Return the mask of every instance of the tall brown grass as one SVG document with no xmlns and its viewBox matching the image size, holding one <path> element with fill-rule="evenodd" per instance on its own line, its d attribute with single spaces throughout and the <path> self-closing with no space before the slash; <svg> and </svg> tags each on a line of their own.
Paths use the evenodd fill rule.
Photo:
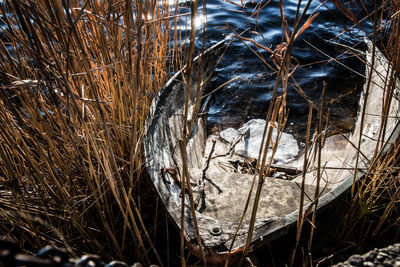
<svg viewBox="0 0 400 267">
<path fill-rule="evenodd" d="M 399 186 L 399 141 L 397 136 L 387 152 L 385 148 L 386 144 L 376 146 L 373 157 L 369 159 L 369 164 L 365 175 L 359 180 L 355 180 L 349 197 L 338 206 L 338 210 L 330 217 L 330 221 L 323 222 L 331 226 L 320 225 L 323 230 L 317 231 L 319 239 L 315 240 L 315 244 L 309 253 L 317 255 L 310 264 L 325 264 L 339 260 L 344 260 L 353 253 L 362 253 L 375 247 L 381 247 L 398 241 L 399 235 L 399 205 L 400 201 Z M 398 101 L 398 82 L 400 70 L 400 14 L 400 5 L 398 1 L 388 1 L 374 2 L 372 11 L 367 12 L 368 16 L 360 20 L 344 5 L 340 1 L 332 0 L 336 7 L 348 18 L 354 23 L 353 27 L 358 27 L 362 29 L 361 20 L 369 20 L 373 29 L 373 33 L 366 33 L 368 39 L 372 41 L 374 49 L 379 49 L 389 61 L 391 70 L 383 80 L 385 93 L 384 98 L 385 104 L 381 115 L 380 141 L 385 139 L 384 133 L 387 122 L 389 107 L 391 102 Z M 360 6 L 365 8 L 365 1 L 355 1 Z M 311 225 L 311 230 L 316 226 Z"/>
<path fill-rule="evenodd" d="M 67 247 L 71 254 L 86 252 L 101 254 L 110 259 L 137 260 L 147 263 L 154 261 L 163 266 L 164 261 L 154 246 L 154 239 L 146 222 L 153 219 L 142 198 L 153 200 L 144 178 L 142 141 L 146 115 L 152 100 L 167 79 L 167 73 L 176 71 L 185 61 L 185 54 L 190 64 L 193 55 L 192 46 L 186 54 L 178 40 L 185 37 L 177 29 L 179 13 L 171 13 L 168 1 L 145 0 L 141 1 L 91 0 L 8 0 L 0 8 L 6 25 L 5 38 L 0 44 L 0 218 L 0 234 L 16 239 L 22 246 L 36 250 L 47 244 Z M 398 226 L 398 212 L 400 199 L 398 175 L 399 149 L 396 144 L 383 156 L 378 148 L 366 178 L 359 182 L 340 224 L 336 239 L 360 248 L 365 247 L 370 239 Z M 375 30 L 371 39 L 380 46 L 391 63 L 393 71 L 385 83 L 392 89 L 400 70 L 400 5 L 398 1 L 383 1 L 370 16 Z M 308 18 L 298 9 L 293 32 L 284 30 L 286 43 L 271 52 L 280 59 L 276 69 L 279 73 L 276 88 L 280 82 L 285 89 L 293 70 L 290 53 L 294 41 L 313 21 L 316 15 Z M 355 24 L 359 23 L 354 16 L 337 1 L 333 1 Z M 272 105 L 266 117 L 282 115 Z M 262 170 L 258 181 L 261 187 L 264 179 Z M 253 224 L 257 211 L 257 203 L 253 208 Z M 289 27 L 282 13 L 284 29 Z M 305 220 L 303 216 L 297 226 L 301 228 Z M 280 100 L 285 107 L 285 96 Z M 260 48 L 267 48 L 261 44 L 255 44 Z M 253 237 L 250 228 L 249 241 Z M 170 29 L 175 24 L 175 33 Z M 395 97 L 391 92 L 387 97 Z"/>
<path fill-rule="evenodd" d="M 310 266 L 321 263 L 336 256 L 345 257 L 351 253 L 364 251 L 368 248 L 385 244 L 384 242 L 395 242 L 399 236 L 399 211 L 400 195 L 398 175 L 399 171 L 399 151 L 397 138 L 386 154 L 382 146 L 377 146 L 366 175 L 360 180 L 355 181 L 350 199 L 340 206 L 340 210 L 333 215 L 338 217 L 330 220 L 319 219 L 316 212 L 319 198 L 318 185 L 312 203 L 307 210 L 303 210 L 303 204 L 301 199 L 297 227 L 294 239 L 295 243 L 290 257 L 283 260 L 291 266 L 301 265 Z M 374 2 L 372 11 L 366 9 L 367 3 L 361 0 L 352 2 L 365 9 L 368 15 L 360 20 L 352 12 L 350 7 L 339 1 L 332 0 L 336 8 L 342 12 L 343 16 L 353 22 L 353 26 L 364 30 L 361 22 L 369 19 L 373 29 L 371 33 L 366 32 L 366 37 L 372 41 L 374 47 L 381 50 L 389 61 L 392 71 L 384 79 L 386 107 L 381 115 L 382 123 L 380 131 L 384 133 L 388 109 L 391 101 L 397 101 L 396 82 L 399 77 L 400 65 L 399 43 L 400 39 L 400 6 L 398 1 L 390 1 Z M 285 55 L 290 55 L 290 47 L 298 36 L 310 25 L 318 14 L 311 15 L 301 28 L 298 28 L 304 16 L 295 22 L 293 33 L 286 29 L 287 23 L 282 11 L 282 25 L 284 38 L 286 42 L 281 44 Z M 282 77 L 278 76 L 277 82 L 282 82 L 282 88 L 290 81 L 290 69 L 297 70 L 288 61 L 286 65 L 269 65 L 260 55 L 261 60 L 270 68 L 280 67 L 286 66 L 286 71 Z M 322 133 L 322 127 L 329 122 L 329 117 L 325 117 L 323 106 L 314 108 L 319 111 L 318 132 Z M 237 33 L 237 37 L 244 41 L 253 43 L 257 47 L 268 51 L 274 55 L 279 54 L 278 45 L 275 51 L 262 44 L 256 43 L 251 39 L 242 37 Z M 309 120 L 310 120 L 314 103 L 310 102 Z M 321 148 L 318 144 L 314 153 L 320 155 Z M 247 247 L 250 242 L 252 231 L 249 228 Z M 307 235 L 302 236 L 303 226 L 307 226 Z M 308 126 L 306 142 L 309 140 L 310 122 Z M 303 92 L 299 92 L 305 99 L 310 100 Z M 256 203 L 253 209 L 253 215 L 257 212 Z M 323 171 L 319 161 L 318 172 Z M 326 233 L 320 232 L 319 228 L 325 229 Z M 257 185 L 262 186 L 262 178 Z M 285 90 L 283 90 L 283 99 L 285 99 Z M 321 225 L 319 221 L 324 221 L 325 225 Z M 351 54 L 352 47 L 347 51 Z M 386 138 L 382 134 L 379 138 Z M 306 161 L 303 166 L 308 166 Z M 331 224 L 334 220 L 337 224 Z M 354 144 L 360 148 L 359 144 Z M 275 257 L 271 253 L 270 257 Z M 270 108 L 274 105 L 270 104 Z"/>
<path fill-rule="evenodd" d="M 22 0 L 10 0 L 0 7 L 6 27 L 5 32 L 6 41 L 0 41 L 0 156 L 0 216 L 1 224 L 0 233 L 16 240 L 23 246 L 35 250 L 47 244 L 67 247 L 71 253 L 86 252 L 101 254 L 107 257 L 129 260 L 135 259 L 147 263 L 151 261 L 163 264 L 149 235 L 149 229 L 145 224 L 143 214 L 152 220 L 153 215 L 143 211 L 142 203 L 150 189 L 143 186 L 143 149 L 142 144 L 145 120 L 151 101 L 166 80 L 168 71 L 174 71 L 179 65 L 176 61 L 181 58 L 178 41 L 181 32 L 175 32 L 176 39 L 171 41 L 171 23 L 178 24 L 177 13 L 171 13 L 170 2 L 156 0 L 134 1 Z"/>
<path fill-rule="evenodd" d="M 399 190 L 400 186 L 399 179 L 399 141 L 396 137 L 393 144 L 388 151 L 384 153 L 384 146 L 377 146 L 375 152 L 374 157 L 370 159 L 370 165 L 365 178 L 355 184 L 355 189 L 349 202 L 350 207 L 340 222 L 340 227 L 338 233 L 340 240 L 344 241 L 341 246 L 350 250 L 358 252 L 369 249 L 373 246 L 383 246 L 389 243 L 398 241 L 399 234 L 399 209 L 400 197 Z M 389 61 L 391 70 L 384 79 L 385 93 L 385 108 L 382 113 L 382 119 L 387 117 L 388 107 L 392 101 L 398 101 L 398 82 L 400 71 L 400 3 L 397 1 L 384 1 L 380 3 L 375 3 L 375 7 L 373 12 L 370 16 L 374 31 L 370 38 L 374 43 L 383 53 Z M 384 119 L 379 132 L 383 132 L 386 126 L 385 119 Z"/>
</svg>

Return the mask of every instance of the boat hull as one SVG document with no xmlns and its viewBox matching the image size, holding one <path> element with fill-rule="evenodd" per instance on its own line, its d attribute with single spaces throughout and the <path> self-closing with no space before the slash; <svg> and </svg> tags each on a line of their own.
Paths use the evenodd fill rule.
<svg viewBox="0 0 400 267">
<path fill-rule="evenodd" d="M 252 185 L 253 175 L 237 173 L 225 170 L 220 165 L 221 160 L 231 161 L 231 155 L 220 157 L 212 157 L 230 147 L 217 138 L 208 136 L 205 124 L 205 114 L 194 116 L 190 113 L 188 118 L 196 120 L 186 151 L 189 173 L 195 189 L 194 198 L 196 202 L 196 214 L 200 235 L 206 250 L 206 260 L 210 263 L 223 263 L 229 256 L 241 254 L 246 242 L 249 219 L 245 217 L 243 224 L 238 229 L 238 223 L 244 208 L 246 197 Z M 382 122 L 386 90 L 383 78 L 391 70 L 389 63 L 380 51 L 373 52 L 371 43 L 367 42 L 365 83 L 360 101 L 359 115 L 357 119 L 355 128 L 350 135 L 342 134 L 332 137 L 322 150 L 322 166 L 324 166 L 323 182 L 320 186 L 324 190 L 318 201 L 318 210 L 323 210 L 334 205 L 338 199 L 351 189 L 355 181 L 364 175 L 377 148 L 384 154 L 398 137 L 400 105 L 396 97 L 392 98 L 385 127 Z M 180 229 L 181 215 L 180 175 L 183 163 L 178 144 L 183 135 L 184 103 L 187 90 L 184 83 L 184 69 L 170 79 L 153 102 L 147 121 L 147 129 L 145 141 L 146 167 L 155 187 L 171 218 Z M 289 180 L 283 181 L 267 176 L 260 204 L 260 212 L 256 220 L 250 251 L 281 236 L 297 226 L 300 186 L 303 178 L 300 171 Z M 192 215 L 189 205 L 189 199 L 185 195 L 184 231 L 188 246 L 194 254 L 201 258 L 200 248 L 197 244 Z M 215 62 L 224 46 L 222 42 L 204 52 L 204 62 Z M 311 195 L 316 185 L 316 168 L 307 171 L 305 178 L 306 191 Z M 209 66 L 203 67 L 203 80 L 207 80 L 213 68 Z M 299 167 L 294 162 L 287 166 L 287 170 Z M 200 84 L 194 84 L 190 95 L 194 96 L 193 89 Z M 310 205 L 310 201 L 305 204 L 304 210 Z M 291 206 L 285 210 L 282 206 Z M 399 88 L 397 83 L 396 94 Z"/>
</svg>

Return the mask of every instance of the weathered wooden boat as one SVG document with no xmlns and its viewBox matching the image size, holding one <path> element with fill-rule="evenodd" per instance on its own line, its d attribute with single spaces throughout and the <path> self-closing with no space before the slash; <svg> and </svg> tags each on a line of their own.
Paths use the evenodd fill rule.
<svg viewBox="0 0 400 267">
<path fill-rule="evenodd" d="M 195 119 L 195 124 L 186 148 L 188 169 L 193 188 L 199 232 L 206 251 L 206 260 L 210 263 L 223 263 L 228 256 L 233 257 L 241 253 L 245 244 L 250 220 L 250 214 L 246 214 L 230 251 L 232 240 L 243 212 L 253 178 L 252 174 L 238 172 L 232 164 L 241 160 L 240 156 L 227 153 L 230 145 L 217 136 L 207 136 L 205 121 L 207 103 L 203 103 L 203 111 L 194 118 L 189 114 L 190 119 Z M 319 201 L 318 209 L 322 210 L 334 204 L 337 199 L 347 192 L 352 187 L 354 180 L 363 177 L 378 146 L 384 153 L 398 137 L 400 108 L 398 95 L 399 82 L 395 91 L 396 97 L 392 97 L 390 101 L 385 96 L 388 89 L 384 83 L 391 69 L 388 61 L 377 48 L 373 54 L 371 43 L 367 41 L 365 83 L 359 105 L 358 115 L 353 133 L 346 135 L 340 134 L 327 138 L 321 154 L 323 170 L 320 187 L 322 192 Z M 171 218 L 179 228 L 181 224 L 181 191 L 179 182 L 182 171 L 182 159 L 178 143 L 182 136 L 183 128 L 185 95 L 186 89 L 182 70 L 170 79 L 153 102 L 147 121 L 147 129 L 145 141 L 146 168 Z M 250 251 L 281 236 L 296 226 L 301 192 L 302 174 L 301 167 L 302 159 L 301 155 L 281 169 L 291 179 L 283 179 L 268 177 L 265 181 L 261 194 Z M 200 249 L 197 243 L 189 201 L 186 194 L 184 221 L 184 230 L 188 248 L 196 255 L 201 257 Z M 316 172 L 312 163 L 305 176 L 305 192 L 313 196 L 316 185 Z M 224 45 L 222 41 L 203 53 L 204 62 L 214 62 Z M 203 67 L 204 77 L 212 73 L 212 66 Z M 390 106 L 386 122 L 382 121 L 385 106 Z M 304 206 L 310 205 L 310 201 L 305 197 Z M 195 82 L 191 90 L 199 85 Z M 253 196 L 250 202 L 252 207 Z"/>
</svg>

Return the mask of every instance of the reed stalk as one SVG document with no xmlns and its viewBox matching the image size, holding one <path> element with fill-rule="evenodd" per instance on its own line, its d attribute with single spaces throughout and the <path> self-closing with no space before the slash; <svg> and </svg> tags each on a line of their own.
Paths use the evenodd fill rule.
<svg viewBox="0 0 400 267">
<path fill-rule="evenodd" d="M 109 259 L 138 260 L 148 263 L 155 261 L 162 267 L 163 262 L 150 237 L 146 216 L 142 209 L 143 199 L 151 189 L 143 187 L 143 144 L 144 124 L 151 101 L 166 80 L 168 70 L 178 67 L 172 57 L 170 19 L 174 19 L 169 2 L 149 0 L 132 2 L 104 1 L 54 1 L 10 0 L 0 6 L 4 21 L 6 41 L 0 41 L 0 74 L 2 82 L 0 90 L 0 152 L 1 202 L 0 215 L 3 222 L 2 233 L 16 240 L 28 243 L 33 251 L 49 244 L 65 246 L 75 255 L 85 252 L 100 254 Z M 173 50 L 173 57 L 180 58 L 180 48 Z"/>
<path fill-rule="evenodd" d="M 190 177 L 188 169 L 187 156 L 186 150 L 189 138 L 194 126 L 197 116 L 198 108 L 201 98 L 201 93 L 202 89 L 200 84 L 193 86 L 193 78 L 194 76 L 198 78 L 202 77 L 202 59 L 201 55 L 197 63 L 198 64 L 196 74 L 194 71 L 195 46 L 196 34 L 196 24 L 198 4 L 198 0 L 191 0 L 191 8 L 190 39 L 187 57 L 186 66 L 183 77 L 185 79 L 185 85 L 186 89 L 185 94 L 184 115 L 183 120 L 183 135 L 179 141 L 179 144 L 182 161 L 183 159 L 181 189 L 181 226 L 180 230 L 181 240 L 181 265 L 186 267 L 186 263 L 184 255 L 185 237 L 185 230 L 184 226 L 185 218 L 185 200 L 186 196 L 185 192 L 187 188 L 188 193 L 195 234 L 201 253 L 204 265 L 207 266 L 205 251 L 202 240 L 200 235 L 198 226 L 195 206 L 192 191 Z M 188 120 L 190 104 L 193 92 L 195 95 L 195 101 L 193 104 L 193 108 L 191 122 L 188 126 Z M 204 41 L 203 43 L 203 50 L 204 48 Z"/>
<path fill-rule="evenodd" d="M 5 38 L 0 44 L 0 200 L 1 235 L 6 235 L 35 251 L 47 244 L 66 247 L 73 256 L 85 252 L 102 254 L 109 259 L 140 260 L 149 264 L 155 260 L 161 267 L 164 261 L 154 243 L 158 218 L 146 213 L 146 198 L 152 193 L 145 182 L 143 148 L 145 120 L 151 101 L 165 82 L 168 75 L 186 64 L 187 88 L 181 154 L 185 158 L 187 139 L 194 126 L 194 120 L 188 125 L 189 102 L 193 79 L 201 77 L 201 73 L 192 74 L 196 32 L 194 20 L 197 16 L 198 0 L 191 1 L 191 14 L 179 14 L 177 5 L 173 14 L 169 2 L 150 0 L 138 1 L 8 0 L 0 8 L 5 26 Z M 368 241 L 394 228 L 397 224 L 400 195 L 398 178 L 399 150 L 397 138 L 389 149 L 384 149 L 389 144 L 378 142 L 372 159 L 368 159 L 359 151 L 354 175 L 353 196 L 340 224 L 341 239 L 352 242 L 360 248 L 367 246 Z M 306 18 L 311 1 L 307 1 L 303 10 L 299 0 L 292 31 L 289 31 L 281 0 L 283 43 L 274 49 L 235 32 L 236 37 L 246 44 L 250 43 L 276 56 L 276 60 L 270 65 L 257 50 L 251 48 L 269 68 L 276 70 L 277 77 L 266 117 L 267 125 L 264 132 L 257 169 L 244 211 L 236 232 L 240 229 L 254 191 L 252 186 L 258 181 L 244 255 L 250 251 L 261 188 L 269 169 L 266 157 L 272 134 L 272 123 L 278 118 L 280 131 L 285 123 L 286 89 L 292 74 L 296 69 L 291 53 L 295 41 L 318 15 L 313 13 Z M 400 71 L 400 22 L 400 7 L 398 1 L 385 1 L 376 5 L 372 14 L 374 52 L 379 46 L 390 61 L 392 71 L 385 78 L 385 100 L 379 137 L 385 139 L 387 113 L 391 103 L 397 101 L 396 84 Z M 181 264 L 185 267 L 184 236 L 185 193 L 187 188 L 192 214 L 196 225 L 196 217 L 187 165 L 182 176 Z M 296 243 L 289 262 L 293 265 L 303 226 L 310 209 L 303 210 L 305 179 L 297 222 Z M 191 15 L 190 44 L 186 51 L 182 40 L 186 38 L 178 26 L 186 15 Z M 355 26 L 361 26 L 355 15 L 337 0 L 332 1 Z M 368 162 L 367 174 L 361 181 L 357 181 L 360 159 Z M 194 92 L 193 119 L 201 101 L 201 87 L 196 87 Z M 306 154 L 308 150 L 313 106 L 311 102 L 307 127 Z M 205 251 L 197 228 L 196 235 L 205 263 Z M 263 6 L 260 1 L 251 16 L 257 19 Z M 317 189 L 312 206 L 317 207 L 319 194 Z M 170 264 L 170 249 L 167 241 L 167 265 Z M 313 234 L 313 227 L 309 239 L 310 254 Z M 283 96 L 277 96 L 280 85 L 283 89 Z M 323 168 L 319 159 L 318 178 Z M 308 163 L 305 156 L 303 179 Z M 321 120 L 324 111 L 322 106 L 319 110 Z M 148 226 L 148 221 L 153 221 L 154 228 Z M 316 224 L 314 209 L 312 224 Z M 169 237 L 173 233 L 165 226 Z M 361 149 L 359 143 L 353 146 Z M 230 251 L 235 243 L 233 238 Z M 364 104 L 368 97 L 367 89 Z"/>
<path fill-rule="evenodd" d="M 385 77 L 381 77 L 384 92 L 383 99 L 383 107 L 380 116 L 381 124 L 379 128 L 379 134 L 373 156 L 367 160 L 360 149 L 360 143 L 354 144 L 358 152 L 356 167 L 354 171 L 354 181 L 351 191 L 351 198 L 344 205 L 343 212 L 335 216 L 340 216 L 338 229 L 334 233 L 332 240 L 336 245 L 331 253 L 331 258 L 351 252 L 362 253 L 367 249 L 373 248 L 371 244 L 383 246 L 389 242 L 397 242 L 398 233 L 397 229 L 398 217 L 398 207 L 395 203 L 399 200 L 398 190 L 399 186 L 397 177 L 399 160 L 398 147 L 398 138 L 393 138 L 395 132 L 387 133 L 388 111 L 390 105 L 399 98 L 395 94 L 398 89 L 399 59 L 399 18 L 398 14 L 400 6 L 397 2 L 385 1 L 381 3 L 375 3 L 374 9 L 368 16 L 373 27 L 373 31 L 369 38 L 373 42 L 371 67 L 374 68 L 376 62 L 375 57 L 378 49 L 384 54 L 389 61 L 390 69 Z M 369 91 L 373 70 L 368 73 L 364 102 L 363 111 L 369 95 Z M 358 167 L 362 159 L 366 165 L 362 178 L 358 180 L 361 175 Z M 356 18 L 348 9 L 343 11 L 350 17 Z M 364 112 L 359 115 L 364 122 Z M 360 22 L 355 22 L 356 27 Z M 393 140 L 384 142 L 386 139 Z M 395 128 L 399 127 L 398 123 Z"/>
<path fill-rule="evenodd" d="M 314 233 L 316 226 L 316 218 L 318 205 L 320 194 L 320 184 L 322 176 L 323 167 L 322 165 L 321 158 L 323 143 L 323 137 L 326 136 L 326 129 L 324 135 L 323 131 L 324 115 L 324 111 L 326 91 L 326 83 L 324 83 L 321 96 L 321 103 L 319 111 L 319 118 L 317 134 L 317 176 L 315 192 L 314 197 L 312 204 L 313 210 L 312 217 L 310 222 L 311 226 L 310 234 L 308 240 L 308 254 L 306 258 L 306 266 L 308 265 L 308 261 L 312 262 L 312 255 L 311 250 Z"/>
<path fill-rule="evenodd" d="M 303 212 L 304 205 L 305 187 L 305 181 L 306 175 L 308 168 L 308 157 L 310 142 L 309 144 L 310 139 L 311 127 L 313 108 L 314 105 L 312 101 L 308 101 L 309 109 L 308 115 L 306 135 L 305 144 L 304 161 L 303 166 L 302 177 L 301 192 L 299 204 L 297 223 L 296 232 L 296 239 L 295 244 L 290 256 L 289 266 L 293 266 L 296 254 L 296 251 L 299 244 L 301 235 L 303 228 L 304 222 L 307 216 L 308 216 L 307 212 Z"/>
<path fill-rule="evenodd" d="M 280 83 L 282 82 L 283 96 L 282 102 L 283 116 L 286 114 L 285 108 L 286 104 L 286 92 L 289 78 L 294 71 L 290 71 L 292 64 L 292 59 L 291 54 L 293 47 L 295 41 L 300 35 L 312 22 L 315 19 L 316 15 L 310 16 L 303 25 L 301 23 L 304 19 L 311 3 L 312 2 L 308 0 L 304 8 L 300 13 L 301 0 L 298 3 L 296 14 L 296 19 L 294 23 L 292 32 L 290 34 L 288 27 L 283 8 L 283 1 L 280 2 L 281 11 L 283 32 L 286 42 L 276 48 L 273 54 L 278 54 L 279 62 L 274 62 L 278 69 L 277 76 L 272 94 L 271 101 L 266 116 L 266 121 L 268 122 L 264 130 L 262 142 L 260 148 L 260 157 L 257 163 L 256 169 L 260 169 L 260 175 L 258 181 L 258 186 L 255 193 L 255 198 L 246 243 L 243 254 L 245 258 L 249 250 L 249 246 L 251 242 L 255 223 L 258 203 L 263 183 L 264 170 L 266 161 L 265 157 L 268 150 L 269 142 L 268 138 L 266 144 L 264 144 L 265 138 L 272 134 L 272 130 L 267 125 L 272 122 L 271 118 L 272 114 L 273 106 Z M 266 47 L 262 45 L 256 45 L 260 47 Z M 268 176 L 268 167 L 266 176 Z"/>
</svg>

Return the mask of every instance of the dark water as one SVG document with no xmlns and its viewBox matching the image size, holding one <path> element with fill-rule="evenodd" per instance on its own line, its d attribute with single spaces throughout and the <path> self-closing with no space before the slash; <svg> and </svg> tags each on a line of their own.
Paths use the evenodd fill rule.
<svg viewBox="0 0 400 267">
<path fill-rule="evenodd" d="M 349 20 L 330 2 L 313 1 L 307 13 L 308 16 L 319 12 L 318 16 L 296 41 L 293 51 L 293 56 L 299 62 L 299 67 L 295 73 L 288 89 L 287 101 L 289 113 L 289 119 L 286 131 L 294 133 L 300 138 L 304 135 L 308 104 L 306 100 L 294 89 L 299 86 L 314 103 L 319 105 L 323 82 L 327 82 L 327 107 L 330 111 L 330 120 L 342 130 L 347 131 L 352 129 L 358 106 L 358 101 L 364 78 L 354 72 L 364 74 L 364 66 L 360 60 L 341 46 L 332 42 L 343 44 L 364 50 L 362 42 L 371 27 L 367 19 L 363 25 L 363 30 L 351 27 L 354 23 Z M 264 64 L 250 49 L 258 50 L 256 46 L 249 42 L 245 44 L 240 40 L 235 40 L 230 46 L 216 71 L 213 81 L 213 88 L 239 75 L 239 78 L 214 94 L 209 112 L 208 121 L 210 128 L 216 130 L 231 127 L 238 127 L 243 123 L 253 118 L 265 118 L 276 77 L 274 70 Z M 253 39 L 257 42 L 273 49 L 284 40 L 281 27 L 282 21 L 279 0 L 257 2 L 233 2 L 207 1 L 207 20 L 203 19 L 207 23 L 206 42 L 207 47 L 223 38 L 234 31 L 238 33 L 246 31 L 242 36 Z M 297 10 L 297 0 L 283 1 L 285 14 L 289 25 L 292 25 Z M 354 3 L 348 2 L 346 6 L 360 19 L 366 15 L 362 8 Z M 259 54 L 271 65 L 271 53 L 262 49 L 258 49 Z M 258 5 L 265 6 L 259 11 L 257 20 L 256 11 Z M 346 65 L 356 72 L 351 71 L 340 64 Z M 313 48 L 310 44 L 323 51 L 322 53 Z M 332 61 L 329 57 L 337 59 L 339 63 Z M 302 8 L 304 8 L 306 1 L 303 1 Z M 198 47 L 201 43 L 199 38 Z M 201 32 L 199 27 L 199 37 Z"/>
</svg>

